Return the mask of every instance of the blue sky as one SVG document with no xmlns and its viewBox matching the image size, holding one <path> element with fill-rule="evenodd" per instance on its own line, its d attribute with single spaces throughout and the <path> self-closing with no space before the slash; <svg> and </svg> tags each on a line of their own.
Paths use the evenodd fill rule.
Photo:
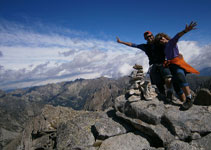
<svg viewBox="0 0 211 150">
<path fill-rule="evenodd" d="M 161 32 L 165 32 L 172 36 L 182 29 L 186 23 L 188 23 L 193 20 L 198 22 L 198 26 L 199 30 L 193 34 L 198 35 L 203 34 L 203 42 L 209 42 L 211 31 L 209 28 L 211 25 L 210 17 L 211 13 L 211 1 L 207 0 L 197 1 L 189 0 L 169 1 L 165 0 L 161 1 L 121 0 L 64 0 L 60 1 L 56 0 L 0 0 L 0 17 L 7 20 L 16 22 L 30 26 L 32 24 L 39 22 L 48 25 L 53 25 L 79 31 L 86 32 L 95 37 L 109 40 L 116 35 L 129 39 L 127 40 L 138 41 L 143 40 L 142 33 L 146 30 L 150 30 L 156 33 Z M 201 40 L 198 36 L 196 37 L 193 36 L 189 39 Z M 184 38 L 188 39 L 190 38 L 186 37 Z"/>
<path fill-rule="evenodd" d="M 207 0 L 196 1 L 190 0 L 183 1 L 181 0 L 175 1 L 159 0 L 148 1 L 134 0 L 59 0 L 0 0 L 0 69 L 1 73 L 0 80 L 5 82 L 0 84 L 0 88 L 13 88 L 36 85 L 65 80 L 70 80 L 82 77 L 87 78 L 93 78 L 101 76 L 116 77 L 126 75 L 131 71 L 131 67 L 135 62 L 143 65 L 146 71 L 148 67 L 146 55 L 139 50 L 124 46 L 117 43 L 115 37 L 119 36 L 121 40 L 137 43 L 144 43 L 143 32 L 149 30 L 154 33 L 165 32 L 172 37 L 178 32 L 184 29 L 186 23 L 190 23 L 192 20 L 198 23 L 197 30 L 192 31 L 180 39 L 179 45 L 188 62 L 198 69 L 205 67 L 211 66 L 209 62 L 205 63 L 202 67 L 201 62 L 210 59 L 209 50 L 210 52 L 211 26 L 211 1 Z M 196 62 L 193 58 L 198 58 L 202 58 Z"/>
</svg>

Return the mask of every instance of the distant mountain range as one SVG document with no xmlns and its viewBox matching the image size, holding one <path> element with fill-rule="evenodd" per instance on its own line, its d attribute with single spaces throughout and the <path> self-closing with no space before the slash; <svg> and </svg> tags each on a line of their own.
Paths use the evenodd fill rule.
<svg viewBox="0 0 211 150">
<path fill-rule="evenodd" d="M 211 76 L 211 67 L 207 67 L 200 70 L 200 75 L 203 76 Z"/>
</svg>

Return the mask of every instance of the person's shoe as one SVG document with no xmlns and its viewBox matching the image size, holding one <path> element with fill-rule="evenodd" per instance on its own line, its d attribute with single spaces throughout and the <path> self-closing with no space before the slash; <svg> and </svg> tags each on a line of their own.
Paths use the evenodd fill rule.
<svg viewBox="0 0 211 150">
<path fill-rule="evenodd" d="M 182 110 L 187 110 L 192 107 L 193 103 L 192 99 L 188 97 L 186 97 L 186 101 L 184 102 L 182 106 Z"/>
</svg>

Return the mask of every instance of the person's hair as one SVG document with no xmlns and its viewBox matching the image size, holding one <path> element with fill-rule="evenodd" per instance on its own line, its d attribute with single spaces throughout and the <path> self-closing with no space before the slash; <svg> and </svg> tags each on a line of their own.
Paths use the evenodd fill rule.
<svg viewBox="0 0 211 150">
<path fill-rule="evenodd" d="M 163 37 L 164 37 L 168 40 L 172 39 L 166 34 L 164 33 L 158 33 L 155 37 L 155 41 L 159 42 L 160 38 Z"/>
</svg>

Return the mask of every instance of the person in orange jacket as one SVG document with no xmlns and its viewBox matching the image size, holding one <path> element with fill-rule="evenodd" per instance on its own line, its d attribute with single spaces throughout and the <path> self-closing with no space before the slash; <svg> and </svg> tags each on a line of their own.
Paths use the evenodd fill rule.
<svg viewBox="0 0 211 150">
<path fill-rule="evenodd" d="M 184 61 L 183 57 L 179 52 L 179 50 L 177 44 L 178 40 L 185 34 L 192 30 L 194 30 L 197 24 L 196 22 L 192 22 L 188 25 L 186 25 L 185 29 L 178 33 L 171 39 L 170 38 L 167 34 L 163 33 L 158 33 L 155 38 L 156 41 L 163 45 L 165 45 L 165 51 L 164 49 L 165 55 L 167 60 L 165 61 L 164 66 L 168 66 L 170 69 L 173 76 L 173 80 L 171 80 L 180 86 L 176 89 L 174 90 L 180 95 L 180 99 L 184 101 L 185 101 L 182 106 L 182 109 L 185 110 L 189 109 L 192 105 L 193 104 L 193 100 L 188 83 L 185 76 L 186 76 L 187 73 L 192 73 L 199 74 L 199 72 Z"/>
</svg>

